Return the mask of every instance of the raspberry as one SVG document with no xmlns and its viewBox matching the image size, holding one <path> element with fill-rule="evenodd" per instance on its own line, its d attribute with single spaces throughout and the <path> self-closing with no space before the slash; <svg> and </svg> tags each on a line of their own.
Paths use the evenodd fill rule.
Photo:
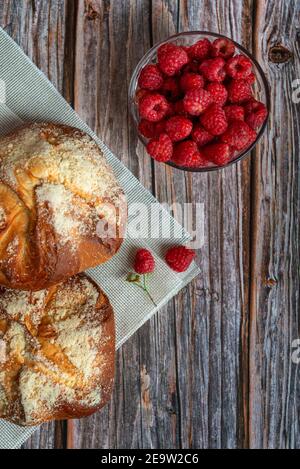
<svg viewBox="0 0 300 469">
<path fill-rule="evenodd" d="M 157 55 L 158 57 L 158 62 L 159 66 L 163 73 L 164 73 L 168 76 L 172 76 L 179 72 L 183 66 L 187 64 L 189 60 L 188 56 L 184 49 L 180 47 L 173 44 L 167 43 L 159 47 Z"/>
<path fill-rule="evenodd" d="M 202 153 L 198 151 L 199 152 L 194 153 L 191 157 L 188 158 L 185 164 L 186 167 L 193 168 L 197 168 L 204 167 L 208 166 L 209 163 L 206 158 L 205 159 Z"/>
<path fill-rule="evenodd" d="M 154 127 L 155 134 L 154 136 L 158 137 L 161 135 L 159 134 L 165 133 L 166 124 L 166 120 L 163 120 L 156 123 L 155 124 L 155 129 Z"/>
<path fill-rule="evenodd" d="M 225 86 L 220 83 L 210 83 L 206 88 L 206 89 L 211 95 L 213 102 L 223 107 L 226 102 L 228 97 L 228 93 L 226 88 L 225 87 Z"/>
<path fill-rule="evenodd" d="M 214 57 L 220 57 L 224 59 L 228 59 L 234 55 L 235 51 L 235 46 L 233 42 L 226 38 L 219 38 L 214 41 L 211 46 L 211 56 Z"/>
<path fill-rule="evenodd" d="M 265 105 L 262 103 L 253 99 L 245 106 L 246 116 L 245 122 L 246 120 L 246 122 L 251 128 L 255 130 L 261 127 L 265 121 L 268 115 L 268 111 Z"/>
<path fill-rule="evenodd" d="M 163 82 L 163 77 L 157 65 L 151 64 L 144 67 L 141 72 L 138 81 L 140 88 L 151 90 L 157 90 L 162 86 Z"/>
<path fill-rule="evenodd" d="M 240 151 L 244 150 L 251 145 L 256 138 L 256 132 L 248 126 L 248 124 L 242 121 L 236 121 L 231 122 L 229 126 L 227 131 L 221 136 L 221 141 L 228 144 L 236 150 Z"/>
<path fill-rule="evenodd" d="M 159 162 L 166 162 L 170 160 L 172 156 L 173 152 L 173 147 L 172 142 L 167 134 L 163 133 L 158 137 L 158 138 L 150 140 L 146 148 L 149 155 L 155 160 Z"/>
<path fill-rule="evenodd" d="M 225 67 L 225 69 L 228 75 L 233 78 L 238 79 L 246 79 L 252 72 L 252 64 L 250 60 L 250 59 L 243 55 L 238 55 L 228 60 L 228 61 Z"/>
<path fill-rule="evenodd" d="M 210 56 L 209 55 L 211 47 L 211 44 L 209 40 L 205 38 L 200 40 L 190 47 L 188 51 L 188 54 L 191 59 L 194 59 L 200 61 L 205 59 Z"/>
<path fill-rule="evenodd" d="M 180 95 L 180 90 L 178 82 L 176 78 L 172 77 L 169 77 L 165 79 L 161 88 L 161 92 L 165 95 L 168 100 L 176 100 Z"/>
<path fill-rule="evenodd" d="M 183 69 L 183 73 L 197 73 L 198 75 L 199 69 L 199 62 L 195 61 L 197 60 L 191 60 Z"/>
<path fill-rule="evenodd" d="M 251 85 L 253 85 L 256 81 L 256 75 L 254 73 L 250 73 L 246 78 L 246 81 Z"/>
<path fill-rule="evenodd" d="M 200 65 L 199 70 L 204 76 L 208 81 L 217 82 L 223 82 L 226 76 L 226 73 L 224 68 L 225 64 L 225 61 L 221 58 L 215 58 L 213 59 L 209 59 L 205 61 Z"/>
<path fill-rule="evenodd" d="M 243 107 L 238 105 L 229 105 L 223 108 L 226 115 L 226 117 L 228 121 L 229 122 L 233 120 L 239 120 L 244 121 L 245 119 L 245 111 Z"/>
<path fill-rule="evenodd" d="M 217 143 L 209 145 L 203 149 L 204 156 L 215 164 L 219 166 L 223 166 L 229 163 L 231 158 L 230 146 L 228 144 L 220 143 Z"/>
<path fill-rule="evenodd" d="M 188 113 L 185 111 L 184 106 L 183 100 L 178 100 L 174 105 L 174 111 L 176 115 L 182 115 L 186 117 L 188 116 Z"/>
<path fill-rule="evenodd" d="M 192 133 L 192 138 L 196 143 L 199 147 L 201 147 L 212 141 L 215 137 L 208 132 L 207 132 L 199 123 L 194 126 Z"/>
<path fill-rule="evenodd" d="M 184 109 L 191 115 L 195 116 L 199 115 L 207 109 L 210 104 L 211 104 L 212 100 L 211 96 L 209 92 L 203 89 L 197 90 L 191 90 L 187 92 L 183 100 Z"/>
<path fill-rule="evenodd" d="M 155 267 L 155 261 L 153 256 L 150 251 L 149 251 L 145 249 L 141 249 L 139 250 L 138 250 L 135 256 L 134 267 L 135 272 L 136 272 L 141 275 L 143 275 L 154 272 Z"/>
<path fill-rule="evenodd" d="M 169 109 L 169 105 L 165 97 L 157 93 L 153 94 L 147 94 L 140 99 L 139 106 L 139 112 L 141 117 L 148 120 L 152 122 L 156 122 L 160 120 L 167 114 Z"/>
<path fill-rule="evenodd" d="M 169 119 L 166 124 L 166 132 L 169 136 L 172 141 L 175 142 L 182 140 L 183 140 L 189 136 L 192 130 L 193 126 L 192 121 L 183 116 L 174 116 Z"/>
<path fill-rule="evenodd" d="M 183 92 L 186 92 L 190 90 L 196 89 L 200 89 L 204 87 L 204 80 L 202 76 L 198 74 L 194 73 L 186 73 L 181 77 L 180 82 L 180 86 Z"/>
<path fill-rule="evenodd" d="M 139 124 L 138 129 L 140 133 L 141 134 L 145 137 L 147 138 L 151 138 L 155 137 L 155 124 L 152 122 L 142 119 L 140 123 Z"/>
<path fill-rule="evenodd" d="M 194 141 L 188 140 L 178 144 L 174 149 L 172 160 L 172 162 L 173 162 L 179 166 L 188 166 L 191 159 L 193 159 L 194 154 L 199 152 L 198 149 L 197 145 Z"/>
<path fill-rule="evenodd" d="M 228 98 L 231 103 L 241 104 L 251 99 L 252 95 L 252 91 L 251 86 L 247 81 L 243 80 L 237 80 L 233 79 L 230 84 L 229 84 L 227 89 L 228 91 Z"/>
<path fill-rule="evenodd" d="M 190 249 L 183 246 L 177 246 L 168 250 L 165 258 L 166 262 L 171 269 L 179 273 L 184 272 L 188 269 L 195 257 L 195 251 Z"/>
<path fill-rule="evenodd" d="M 139 89 L 136 93 L 135 96 L 135 103 L 138 104 L 139 104 L 139 103 L 143 97 L 144 97 L 151 94 L 149 91 L 143 89 Z"/>
<path fill-rule="evenodd" d="M 225 113 L 222 108 L 222 107 L 216 104 L 212 104 L 204 114 L 200 117 L 200 121 L 204 128 L 212 135 L 217 136 L 223 134 L 227 129 L 228 125 Z"/>
</svg>

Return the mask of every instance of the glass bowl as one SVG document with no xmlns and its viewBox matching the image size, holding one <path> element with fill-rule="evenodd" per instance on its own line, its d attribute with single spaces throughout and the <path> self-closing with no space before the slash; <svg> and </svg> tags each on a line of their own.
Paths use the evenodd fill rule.
<svg viewBox="0 0 300 469">
<path fill-rule="evenodd" d="M 230 38 L 219 34 L 203 31 L 193 31 L 180 33 L 170 37 L 166 40 L 160 42 L 155 45 L 145 54 L 136 67 L 131 78 L 129 89 L 128 99 L 130 111 L 140 140 L 145 146 L 148 141 L 144 136 L 139 133 L 138 127 L 140 120 L 136 98 L 136 93 L 138 89 L 138 79 L 141 71 L 147 64 L 157 63 L 157 50 L 162 44 L 171 43 L 178 45 L 189 46 L 202 39 L 208 38 L 211 42 L 217 38 L 225 38 L 230 40 L 236 45 L 236 53 L 240 53 L 245 55 L 251 60 L 253 67 L 253 71 L 256 76 L 256 82 L 254 86 L 254 95 L 256 99 L 262 102 L 266 105 L 268 111 L 268 115 L 264 123 L 258 132 L 256 140 L 245 150 L 236 154 L 232 160 L 228 164 L 221 166 L 214 165 L 212 162 L 210 166 L 195 168 L 179 166 L 172 162 L 164 163 L 180 170 L 194 172 L 205 172 L 219 170 L 230 166 L 242 160 L 252 151 L 259 141 L 264 133 L 267 125 L 270 109 L 270 92 L 268 83 L 265 75 L 261 67 L 254 57 L 242 46 Z"/>
</svg>

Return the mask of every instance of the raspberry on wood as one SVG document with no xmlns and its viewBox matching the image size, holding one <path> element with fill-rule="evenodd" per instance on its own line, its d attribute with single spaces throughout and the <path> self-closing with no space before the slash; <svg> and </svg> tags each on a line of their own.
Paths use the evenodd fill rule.
<svg viewBox="0 0 300 469">
<path fill-rule="evenodd" d="M 238 55 L 228 60 L 228 61 L 225 67 L 225 69 L 228 75 L 233 78 L 238 79 L 246 79 L 252 72 L 252 63 L 250 59 L 243 55 Z"/>
<path fill-rule="evenodd" d="M 227 130 L 221 137 L 221 141 L 229 145 L 236 150 L 240 151 L 244 150 L 252 144 L 255 140 L 257 135 L 255 131 L 245 122 L 236 120 L 231 122 Z"/>
<path fill-rule="evenodd" d="M 204 114 L 200 116 L 200 121 L 203 127 L 211 134 L 215 136 L 218 136 L 222 134 L 227 130 L 228 124 L 225 113 L 221 106 L 216 104 L 212 104 L 205 112 Z"/>
<path fill-rule="evenodd" d="M 209 92 L 203 89 L 197 90 L 191 90 L 187 92 L 183 100 L 184 108 L 189 114 L 193 116 L 197 116 L 204 112 L 212 102 L 212 98 Z"/>
<path fill-rule="evenodd" d="M 232 79 L 227 88 L 228 92 L 228 98 L 231 103 L 236 104 L 240 104 L 244 103 L 252 98 L 253 94 L 251 86 L 246 80 L 240 80 Z"/>
<path fill-rule="evenodd" d="M 145 89 L 152 90 L 152 91 L 157 90 L 162 86 L 163 82 L 163 76 L 157 65 L 153 64 L 149 64 L 144 67 L 141 72 L 138 80 L 138 84 L 141 88 Z"/>
<path fill-rule="evenodd" d="M 206 158 L 211 161 L 218 166 L 223 166 L 229 163 L 231 159 L 231 154 L 230 147 L 228 144 L 220 143 L 214 143 L 216 144 L 211 144 L 206 146 L 203 150 L 203 153 Z"/>
<path fill-rule="evenodd" d="M 173 145 L 171 140 L 168 135 L 163 133 L 157 138 L 150 140 L 146 148 L 149 155 L 155 160 L 159 162 L 165 162 L 169 161 L 172 157 L 173 151 Z"/>
<path fill-rule="evenodd" d="M 211 48 L 211 56 L 214 57 L 220 57 L 226 60 L 233 56 L 235 52 L 235 47 L 234 43 L 230 40 L 226 38 L 218 38 L 212 43 Z"/>
<path fill-rule="evenodd" d="M 139 111 L 141 118 L 146 119 L 152 122 L 156 122 L 164 118 L 167 113 L 168 113 L 169 109 L 169 104 L 164 96 L 160 94 L 156 93 L 147 94 L 140 99 L 139 104 Z"/>
<path fill-rule="evenodd" d="M 192 133 L 192 138 L 196 143 L 199 147 L 201 147 L 211 142 L 215 137 L 205 130 L 200 123 L 196 123 L 194 127 Z"/>
<path fill-rule="evenodd" d="M 193 126 L 192 121 L 189 119 L 183 116 L 174 116 L 169 119 L 166 124 L 166 132 L 169 136 L 170 138 L 173 142 L 177 142 L 181 140 L 183 140 L 189 136 L 192 130 Z"/>
<path fill-rule="evenodd" d="M 199 70 L 204 76 L 208 81 L 215 82 L 222 82 L 225 80 L 226 76 L 225 68 L 225 63 L 224 59 L 220 58 L 215 58 L 213 59 L 209 59 L 205 61 L 200 65 Z"/>
<path fill-rule="evenodd" d="M 177 246 L 168 250 L 165 258 L 166 262 L 171 269 L 179 273 L 184 272 L 188 269 L 195 257 L 195 251 L 184 246 Z"/>
<path fill-rule="evenodd" d="M 167 43 L 160 46 L 157 53 L 159 66 L 163 73 L 168 76 L 172 76 L 179 72 L 183 66 L 189 62 L 189 58 L 185 50 L 181 47 L 173 44 Z"/>
<path fill-rule="evenodd" d="M 226 102 L 228 97 L 228 93 L 226 88 L 223 84 L 216 82 L 217 83 L 214 82 L 207 85 L 206 90 L 211 94 L 212 100 L 215 103 L 223 107 Z"/>
</svg>

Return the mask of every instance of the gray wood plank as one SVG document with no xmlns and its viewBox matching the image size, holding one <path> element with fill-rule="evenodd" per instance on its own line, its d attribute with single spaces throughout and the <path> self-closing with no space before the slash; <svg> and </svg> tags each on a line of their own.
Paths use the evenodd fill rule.
<svg viewBox="0 0 300 469">
<path fill-rule="evenodd" d="M 252 448 L 300 448 L 299 418 L 300 414 L 300 380 L 299 367 L 292 362 L 292 342 L 300 337 L 299 292 L 299 231 L 300 197 L 299 172 L 300 168 L 299 151 L 300 104 L 294 103 L 292 97 L 294 80 L 300 77 L 299 34 L 300 3 L 292 0 L 287 2 L 267 1 L 257 1 L 256 20 L 255 51 L 266 72 L 271 87 L 272 103 L 270 125 L 264 139 L 256 152 L 253 181 L 252 276 L 250 374 L 251 378 L 250 399 L 250 443 Z M 294 55 L 288 63 L 277 64 L 268 61 L 269 51 L 277 44 L 284 46 Z"/>
</svg>

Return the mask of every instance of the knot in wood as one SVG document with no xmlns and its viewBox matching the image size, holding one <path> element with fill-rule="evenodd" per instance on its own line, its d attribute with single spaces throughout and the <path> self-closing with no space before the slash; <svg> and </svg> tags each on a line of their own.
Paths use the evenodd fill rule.
<svg viewBox="0 0 300 469">
<path fill-rule="evenodd" d="M 270 48 L 269 53 L 269 60 L 273 63 L 281 64 L 282 63 L 286 63 L 291 60 L 293 55 L 292 52 L 282 45 L 278 44 Z"/>
</svg>

